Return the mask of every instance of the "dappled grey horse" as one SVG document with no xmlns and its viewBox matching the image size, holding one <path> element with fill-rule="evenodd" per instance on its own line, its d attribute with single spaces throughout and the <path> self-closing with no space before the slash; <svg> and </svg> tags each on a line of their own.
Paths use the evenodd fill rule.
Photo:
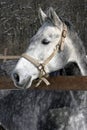
<svg viewBox="0 0 87 130">
<path fill-rule="evenodd" d="M 27 51 L 23 54 L 21 58 L 18 62 L 12 74 L 12 77 L 14 82 L 17 87 L 21 87 L 22 88 L 26 87 L 26 88 L 31 86 L 33 80 L 38 78 L 38 77 L 40 78 L 49 73 L 60 69 L 64 67 L 68 62 L 76 62 L 79 67 L 80 70 L 82 75 L 87 75 L 87 70 L 86 53 L 83 45 L 82 42 L 75 31 L 72 28 L 68 22 L 61 20 L 53 9 L 54 8 L 49 8 L 49 9 L 46 15 L 40 8 L 39 13 L 40 21 L 42 24 L 38 31 L 32 38 L 30 41 L 29 47 L 28 47 Z"/>
</svg>

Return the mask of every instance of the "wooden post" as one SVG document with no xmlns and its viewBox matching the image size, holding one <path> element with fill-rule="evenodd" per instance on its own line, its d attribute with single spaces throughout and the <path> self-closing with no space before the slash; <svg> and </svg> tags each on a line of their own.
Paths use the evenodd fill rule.
<svg viewBox="0 0 87 130">
<path fill-rule="evenodd" d="M 3 62 L 6 62 L 6 57 L 8 49 L 9 48 L 5 48 L 4 51 L 4 56 L 5 56 L 3 60 Z"/>
</svg>

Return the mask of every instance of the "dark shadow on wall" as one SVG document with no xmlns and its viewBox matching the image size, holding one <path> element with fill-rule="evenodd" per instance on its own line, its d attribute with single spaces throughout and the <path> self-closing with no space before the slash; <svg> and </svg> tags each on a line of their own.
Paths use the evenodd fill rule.
<svg viewBox="0 0 87 130">
<path fill-rule="evenodd" d="M 1 125 L 0 126 L 0 130 L 5 130 Z"/>
</svg>

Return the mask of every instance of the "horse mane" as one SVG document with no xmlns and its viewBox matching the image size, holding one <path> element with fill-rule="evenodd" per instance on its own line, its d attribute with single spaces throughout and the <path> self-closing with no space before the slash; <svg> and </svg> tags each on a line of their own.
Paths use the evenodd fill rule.
<svg viewBox="0 0 87 130">
<path fill-rule="evenodd" d="M 64 22 L 70 30 L 72 29 L 72 25 L 70 21 L 64 20 Z"/>
<path fill-rule="evenodd" d="M 69 30 L 73 30 L 73 26 L 71 22 L 70 21 L 59 16 L 60 20 L 64 23 L 65 23 Z"/>
</svg>

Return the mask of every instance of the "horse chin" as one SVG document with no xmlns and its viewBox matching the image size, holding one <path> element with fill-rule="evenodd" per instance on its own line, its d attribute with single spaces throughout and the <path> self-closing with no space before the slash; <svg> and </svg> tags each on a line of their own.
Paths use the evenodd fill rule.
<svg viewBox="0 0 87 130">
<path fill-rule="evenodd" d="M 31 80 L 28 80 L 24 87 L 25 89 L 26 87 L 26 89 L 31 87 L 33 79 L 32 81 L 32 77 Z"/>
</svg>

